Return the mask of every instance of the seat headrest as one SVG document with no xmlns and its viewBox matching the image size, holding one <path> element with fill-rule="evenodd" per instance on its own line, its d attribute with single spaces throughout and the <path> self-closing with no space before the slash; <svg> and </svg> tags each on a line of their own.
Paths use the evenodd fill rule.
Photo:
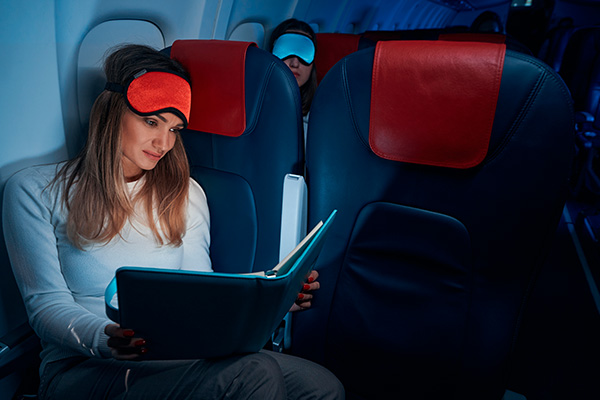
<svg viewBox="0 0 600 400">
<path fill-rule="evenodd" d="M 317 49 L 315 57 L 315 62 L 317 77 L 317 81 L 320 82 L 329 70 L 340 60 L 346 56 L 358 50 L 359 47 L 360 35 L 340 33 L 316 33 L 317 43 Z"/>
<path fill-rule="evenodd" d="M 468 168 L 478 165 L 486 156 L 490 139 L 504 62 L 505 45 L 494 43 L 439 41 L 383 41 L 377 43 L 373 64 L 369 135 L 370 146 L 374 153 L 385 159 L 412 163 L 455 168 Z"/>
<path fill-rule="evenodd" d="M 234 137 L 242 135 L 246 128 L 245 85 L 245 60 L 248 47 L 257 45 L 255 43 L 234 41 L 216 40 L 178 40 L 173 43 L 171 50 L 171 57 L 181 63 L 190 74 L 192 87 L 192 103 L 188 129 Z"/>
</svg>

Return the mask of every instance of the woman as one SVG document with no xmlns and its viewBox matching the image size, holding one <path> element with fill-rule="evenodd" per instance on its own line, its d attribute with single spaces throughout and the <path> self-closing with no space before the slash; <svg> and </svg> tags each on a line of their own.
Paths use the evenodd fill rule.
<svg viewBox="0 0 600 400">
<path fill-rule="evenodd" d="M 314 59 L 316 51 L 316 35 L 312 28 L 305 22 L 293 18 L 284 21 L 277 26 L 273 31 L 270 38 L 269 48 L 272 53 L 284 61 L 293 73 L 297 81 L 300 88 L 302 105 L 302 111 L 304 122 L 304 132 L 307 132 L 308 117 L 313 97 L 317 87 L 317 80 L 316 69 L 314 65 Z"/>
<path fill-rule="evenodd" d="M 106 87 L 92 107 L 87 144 L 79 156 L 65 163 L 27 168 L 15 174 L 6 184 L 3 215 L 5 236 L 13 270 L 33 328 L 42 341 L 39 398 L 44 399 L 99 399 L 110 398 L 155 399 L 234 398 L 299 398 L 306 395 L 321 398 L 342 398 L 344 393 L 338 380 L 328 371 L 310 362 L 278 353 L 265 352 L 216 360 L 134 361 L 141 354 L 151 351 L 142 337 L 111 322 L 105 315 L 103 292 L 119 266 L 128 265 L 211 271 L 209 252 L 209 213 L 205 194 L 200 186 L 189 177 L 189 168 L 179 133 L 187 125 L 191 101 L 191 91 L 186 72 L 178 63 L 157 51 L 144 46 L 128 45 L 113 52 L 105 61 Z"/>
</svg>

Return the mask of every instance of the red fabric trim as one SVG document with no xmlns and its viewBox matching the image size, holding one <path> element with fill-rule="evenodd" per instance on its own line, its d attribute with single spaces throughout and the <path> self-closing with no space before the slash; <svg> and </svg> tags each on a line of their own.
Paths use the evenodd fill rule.
<svg viewBox="0 0 600 400">
<path fill-rule="evenodd" d="M 482 161 L 487 153 L 496 107 L 504 61 L 505 46 L 500 44 L 472 42 L 422 41 L 385 41 L 377 43 L 374 59 L 371 98 L 369 143 L 373 151 L 382 158 L 398 161 L 455 168 L 467 168 L 475 166 Z"/>
<path fill-rule="evenodd" d="M 317 81 L 320 82 L 329 70 L 340 60 L 346 56 L 358 50 L 360 36 L 355 34 L 333 33 L 316 33 L 317 49 L 315 56 L 315 65 L 317 76 Z"/>
<path fill-rule="evenodd" d="M 242 135 L 246 128 L 245 89 L 245 62 L 246 52 L 249 46 L 256 46 L 256 43 L 219 40 L 178 40 L 173 43 L 171 50 L 171 57 L 181 62 L 190 74 L 192 85 L 192 103 L 188 129 L 235 137 Z"/>
<path fill-rule="evenodd" d="M 506 40 L 506 35 L 497 33 L 452 33 L 448 34 L 440 34 L 438 38 L 439 40 L 454 41 L 470 41 L 481 42 L 498 43 L 503 44 Z"/>
</svg>

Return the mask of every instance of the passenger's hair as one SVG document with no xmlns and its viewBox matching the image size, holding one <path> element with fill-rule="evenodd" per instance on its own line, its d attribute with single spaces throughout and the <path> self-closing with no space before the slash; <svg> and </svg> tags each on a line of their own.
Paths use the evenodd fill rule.
<svg viewBox="0 0 600 400">
<path fill-rule="evenodd" d="M 269 51 L 273 51 L 274 44 L 277 38 L 278 38 L 285 33 L 292 31 L 299 31 L 304 33 L 312 40 L 316 51 L 317 45 L 316 35 L 313 29 L 305 22 L 292 18 L 282 22 L 275 28 L 271 34 L 269 44 Z M 302 112 L 305 116 L 310 110 L 311 103 L 317 87 L 317 78 L 316 67 L 313 60 L 313 67 L 311 73 L 307 82 L 303 85 L 300 88 L 302 104 Z"/>
<path fill-rule="evenodd" d="M 186 210 L 189 188 L 189 165 L 181 139 L 177 134 L 174 147 L 163 156 L 154 169 L 145 171 L 143 186 L 133 199 L 129 198 L 122 166 L 121 121 L 124 114 L 128 109 L 122 94 L 105 90 L 97 98 L 91 110 L 87 143 L 78 156 L 66 163 L 50 185 L 62 187 L 62 202 L 68 212 L 67 223 L 67 233 L 73 244 L 80 248 L 87 243 L 106 243 L 119 234 L 127 220 L 132 217 L 135 204 L 139 201 L 145 210 L 148 225 L 158 244 L 181 245 L 186 228 Z M 125 85 L 132 76 L 143 69 L 164 69 L 187 75 L 185 69 L 176 61 L 150 47 L 139 45 L 126 45 L 118 48 L 107 57 L 104 64 L 104 71 L 108 82 Z"/>
</svg>

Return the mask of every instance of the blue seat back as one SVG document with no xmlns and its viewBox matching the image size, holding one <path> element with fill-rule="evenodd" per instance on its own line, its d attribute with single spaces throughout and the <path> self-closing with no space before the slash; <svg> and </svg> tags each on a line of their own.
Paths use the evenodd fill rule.
<svg viewBox="0 0 600 400">
<path fill-rule="evenodd" d="M 248 43 L 213 40 L 186 40 L 174 42 L 170 56 L 182 62 L 192 76 L 192 108 L 189 128 L 181 132 L 190 162 L 192 175 L 205 190 L 211 212 L 211 257 L 214 269 L 223 272 L 245 272 L 268 269 L 279 261 L 283 186 L 285 174 L 301 174 L 303 170 L 304 151 L 299 88 L 293 75 L 287 66 L 273 55 Z"/>
<path fill-rule="evenodd" d="M 328 72 L 314 97 L 307 141 L 307 176 L 309 199 L 309 227 L 336 208 L 339 213 L 318 262 L 321 286 L 310 310 L 294 314 L 292 352 L 326 365 L 343 381 L 349 398 L 502 398 L 507 378 L 509 358 L 529 291 L 558 223 L 565 198 L 573 145 L 573 111 L 567 88 L 555 72 L 532 57 L 518 52 L 504 51 L 504 44 L 442 41 L 387 41 L 345 57 Z M 455 78 L 456 68 L 471 63 L 472 71 Z M 375 80 L 389 91 L 382 99 L 372 86 Z M 396 53 L 390 62 L 377 58 L 378 51 Z M 482 61 L 481 51 L 495 53 L 495 59 Z M 481 72 L 496 78 L 485 80 L 471 79 Z"/>
</svg>

